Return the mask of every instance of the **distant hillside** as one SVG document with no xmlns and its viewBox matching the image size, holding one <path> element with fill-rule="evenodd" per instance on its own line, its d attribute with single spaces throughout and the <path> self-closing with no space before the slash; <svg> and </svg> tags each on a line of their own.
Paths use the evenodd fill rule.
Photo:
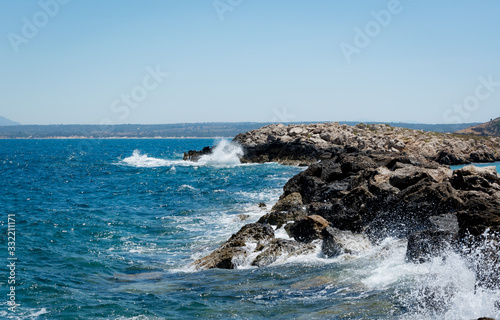
<svg viewBox="0 0 500 320">
<path fill-rule="evenodd" d="M 0 126 L 7 126 L 20 125 L 20 123 L 12 121 L 2 116 L 0 116 Z"/>
<path fill-rule="evenodd" d="M 457 133 L 462 134 L 472 134 L 484 136 L 493 136 L 500 137 L 500 117 L 485 123 L 470 127 L 457 131 Z"/>
<path fill-rule="evenodd" d="M 238 123 L 190 123 L 149 125 L 135 124 L 113 125 L 104 126 L 96 125 L 30 125 L 0 126 L 0 138 L 110 138 L 155 138 L 172 137 L 176 138 L 185 137 L 204 137 L 208 138 L 217 137 L 228 137 L 232 138 L 239 134 L 260 128 L 272 123 L 240 122 Z M 443 133 L 451 133 L 477 124 L 478 123 L 460 124 L 419 124 L 397 123 L 386 123 L 394 127 L 398 127 Z M 340 122 L 340 124 L 356 125 L 360 122 Z M 299 124 L 318 123 L 318 122 L 297 122 L 293 124 Z M 376 124 L 373 121 L 366 124 Z"/>
</svg>

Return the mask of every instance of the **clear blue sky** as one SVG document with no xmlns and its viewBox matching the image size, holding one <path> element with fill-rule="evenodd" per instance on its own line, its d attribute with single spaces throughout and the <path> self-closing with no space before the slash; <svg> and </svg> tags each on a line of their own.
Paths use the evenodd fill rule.
<svg viewBox="0 0 500 320">
<path fill-rule="evenodd" d="M 500 2 L 493 0 L 474 1 L 456 0 L 431 1 L 417 0 L 385 1 L 307 0 L 149 0 L 40 0 L 1 0 L 0 5 L 0 115 L 25 124 L 166 123 L 232 121 L 393 121 L 439 123 L 462 122 L 482 122 L 500 116 L 500 18 Z"/>
</svg>

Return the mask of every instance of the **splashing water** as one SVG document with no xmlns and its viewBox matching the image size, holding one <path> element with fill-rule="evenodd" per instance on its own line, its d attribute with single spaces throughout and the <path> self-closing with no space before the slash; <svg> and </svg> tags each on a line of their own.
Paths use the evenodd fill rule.
<svg viewBox="0 0 500 320">
<path fill-rule="evenodd" d="M 483 282 L 484 274 L 493 275 L 497 272 L 495 264 L 488 263 L 492 259 L 491 248 L 497 245 L 495 238 L 486 234 L 480 244 L 472 249 L 468 247 L 464 249 L 465 257 L 454 252 L 450 252 L 442 258 L 435 258 L 430 262 L 422 265 L 428 271 L 414 279 L 415 281 L 404 289 L 398 293 L 398 297 L 404 297 L 401 302 L 411 312 L 402 319 L 476 319 L 480 317 L 490 317 L 496 319 L 500 319 L 500 289 Z M 500 259 L 500 253 L 495 249 L 495 253 Z"/>
<path fill-rule="evenodd" d="M 122 162 L 128 165 L 136 167 L 143 167 L 150 168 L 157 167 L 166 166 L 170 164 L 167 160 L 150 157 L 149 158 L 147 154 L 141 155 L 139 150 L 135 149 L 137 150 L 134 150 L 132 156 L 126 158 L 122 160 Z"/>
<path fill-rule="evenodd" d="M 223 166 L 234 166 L 240 164 L 240 159 L 244 153 L 243 148 L 237 143 L 225 140 L 221 140 L 217 145 L 212 151 L 211 154 L 205 155 L 201 157 L 198 162 L 202 165 Z"/>
</svg>

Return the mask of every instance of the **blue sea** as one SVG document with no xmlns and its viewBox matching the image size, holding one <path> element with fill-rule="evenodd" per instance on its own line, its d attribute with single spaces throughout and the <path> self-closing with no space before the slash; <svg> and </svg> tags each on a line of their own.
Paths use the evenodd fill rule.
<svg viewBox="0 0 500 320">
<path fill-rule="evenodd" d="M 0 196 L 2 233 L 0 251 L 0 319 L 362 319 L 474 319 L 483 315 L 500 319 L 500 311 L 494 304 L 500 300 L 500 291 L 476 288 L 471 266 L 455 253 L 420 265 L 404 263 L 406 242 L 390 238 L 358 255 L 345 255 L 328 260 L 320 254 L 319 243 L 315 253 L 277 261 L 269 267 L 257 268 L 242 264 L 235 270 L 196 270 L 191 263 L 214 250 L 245 224 L 257 221 L 277 200 L 286 181 L 305 168 L 275 164 L 239 164 L 241 149 L 226 142 L 209 139 L 150 139 L 90 140 L 0 140 Z M 182 152 L 218 144 L 216 152 L 196 163 L 182 161 Z M 277 235 L 287 238 L 283 231 L 278 230 Z M 268 206 L 264 210 L 258 206 L 261 202 Z"/>
</svg>

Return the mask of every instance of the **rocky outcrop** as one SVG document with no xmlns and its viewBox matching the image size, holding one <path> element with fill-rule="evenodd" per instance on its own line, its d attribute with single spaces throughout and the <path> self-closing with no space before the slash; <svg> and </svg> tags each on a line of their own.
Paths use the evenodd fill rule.
<svg viewBox="0 0 500 320">
<path fill-rule="evenodd" d="M 262 162 L 273 161 L 288 164 L 311 164 L 308 168 L 290 179 L 285 185 L 279 201 L 257 223 L 246 226 L 210 255 L 195 262 L 197 268 L 233 268 L 243 262 L 258 266 L 264 266 L 274 262 L 278 257 L 313 251 L 313 244 L 322 243 L 322 252 L 327 258 L 346 253 L 355 253 L 389 236 L 408 240 L 407 261 L 419 263 L 441 255 L 451 249 L 467 255 L 462 249 L 465 245 L 469 253 L 485 247 L 483 239 L 485 234 L 493 236 L 488 245 L 490 249 L 481 251 L 481 263 L 493 272 L 478 273 L 481 284 L 500 285 L 500 261 L 498 257 L 500 228 L 500 176 L 494 167 L 481 168 L 469 166 L 453 172 L 446 164 L 499 160 L 500 138 L 477 138 L 429 133 L 380 125 L 358 125 L 354 127 L 335 124 L 313 124 L 309 125 L 272 125 L 237 136 L 234 140 L 244 146 L 245 154 L 241 162 Z M 284 228 L 292 240 L 274 238 L 273 229 Z M 205 148 L 201 153 L 191 152 L 186 155 L 191 160 L 211 151 Z"/>
<path fill-rule="evenodd" d="M 209 255 L 194 262 L 195 266 L 200 269 L 209 269 L 213 268 L 228 269 L 234 269 L 237 265 L 237 260 L 241 261 L 248 257 L 253 251 L 250 246 L 261 247 L 263 244 L 271 242 L 274 238 L 274 230 L 268 225 L 255 223 L 253 224 L 248 224 L 241 228 L 236 234 L 232 235 L 230 239 L 219 248 Z"/>
<path fill-rule="evenodd" d="M 251 234 L 244 228 L 208 257 L 198 260 L 195 264 L 201 268 L 235 268 L 235 261 L 253 259 L 251 264 L 258 266 L 266 265 L 276 260 L 278 256 L 313 250 L 309 245 L 321 240 L 323 254 L 327 257 L 334 257 L 340 254 L 359 252 L 389 236 L 408 239 L 407 261 L 419 263 L 443 254 L 451 249 L 463 253 L 463 244 L 470 252 L 485 246 L 481 240 L 485 234 L 493 234 L 493 249 L 483 250 L 483 266 L 488 266 L 489 273 L 482 272 L 478 279 L 483 279 L 482 283 L 500 285 L 500 261 L 498 257 L 499 241 L 495 234 L 500 234 L 500 176 L 493 167 L 480 168 L 469 166 L 453 171 L 448 167 L 418 155 L 370 152 L 353 152 L 341 154 L 314 164 L 289 180 L 283 188 L 284 192 L 277 204 L 255 224 L 249 226 Z M 285 228 L 292 240 L 275 239 L 271 227 Z M 248 242 L 257 243 L 249 250 Z"/>
<path fill-rule="evenodd" d="M 245 154 L 240 161 L 245 162 L 276 162 L 284 164 L 303 165 L 309 165 L 321 160 L 329 159 L 342 153 L 358 151 L 365 152 L 387 152 L 396 155 L 405 153 L 423 156 L 427 159 L 450 165 L 457 164 L 465 164 L 473 162 L 491 162 L 500 160 L 500 138 L 445 134 L 393 127 L 381 124 L 368 125 L 364 124 L 359 124 L 355 126 L 341 125 L 337 123 L 321 123 L 317 124 L 289 125 L 274 124 L 236 136 L 234 140 L 243 146 Z"/>
<path fill-rule="evenodd" d="M 185 161 L 193 161 L 195 162 L 199 160 L 201 156 L 211 154 L 213 149 L 212 148 L 207 146 L 208 147 L 204 147 L 201 151 L 191 150 L 187 152 L 184 152 L 183 159 Z"/>
<path fill-rule="evenodd" d="M 280 257 L 288 257 L 310 253 L 315 250 L 315 245 L 301 243 L 291 240 L 279 239 L 275 238 L 273 229 L 268 225 L 253 223 L 244 226 L 225 243 L 219 248 L 206 257 L 197 260 L 192 264 L 198 269 L 210 269 L 214 268 L 227 269 L 233 269 L 246 262 L 251 265 L 261 267 L 274 263 Z"/>
</svg>

